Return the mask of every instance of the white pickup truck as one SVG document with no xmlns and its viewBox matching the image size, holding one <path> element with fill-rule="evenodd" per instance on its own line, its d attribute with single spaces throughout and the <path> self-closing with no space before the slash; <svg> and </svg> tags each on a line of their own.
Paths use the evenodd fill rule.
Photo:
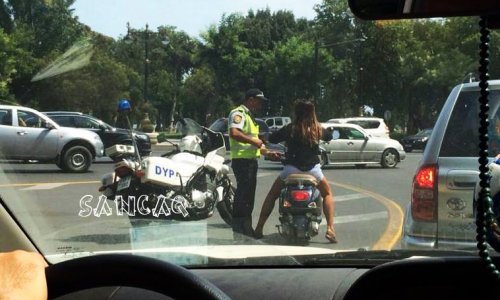
<svg viewBox="0 0 500 300">
<path fill-rule="evenodd" d="M 55 162 L 58 167 L 69 172 L 86 172 L 91 165 L 94 158 L 103 156 L 104 152 L 104 146 L 99 136 L 95 133 L 87 130 L 81 129 L 61 127 L 45 115 L 33 109 L 20 106 L 0 105 L 0 158 L 5 159 L 29 161 L 27 160 L 48 161 Z"/>
</svg>

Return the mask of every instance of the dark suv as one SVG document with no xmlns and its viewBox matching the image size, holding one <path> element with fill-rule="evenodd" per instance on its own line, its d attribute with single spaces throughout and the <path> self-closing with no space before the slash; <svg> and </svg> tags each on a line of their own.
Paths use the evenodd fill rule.
<svg viewBox="0 0 500 300">
<path fill-rule="evenodd" d="M 128 130 L 114 127 L 92 116 L 76 112 L 65 112 L 59 111 L 57 112 L 43 112 L 51 119 L 61 126 L 65 127 L 84 128 L 92 131 L 98 134 L 102 141 L 106 149 L 116 144 L 131 144 L 131 138 Z M 139 152 L 141 156 L 149 156 L 151 152 L 151 144 L 149 136 L 142 132 L 134 131 L 133 134 L 136 140 Z"/>
</svg>

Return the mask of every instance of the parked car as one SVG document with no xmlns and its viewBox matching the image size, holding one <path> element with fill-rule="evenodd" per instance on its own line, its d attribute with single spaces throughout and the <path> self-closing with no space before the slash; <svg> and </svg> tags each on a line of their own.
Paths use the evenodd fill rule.
<svg viewBox="0 0 500 300">
<path fill-rule="evenodd" d="M 432 132 L 432 128 L 427 128 L 429 129 L 424 129 L 419 131 L 419 132 L 414 135 L 407 136 L 402 139 L 401 142 L 404 148 L 405 152 L 411 152 L 414 150 L 424 150 L 427 144 L 427 142 Z"/>
<path fill-rule="evenodd" d="M 455 85 L 442 109 L 414 175 L 411 201 L 406 209 L 403 231 L 403 238 L 401 244 L 403 248 L 440 248 L 453 249 L 476 248 L 476 229 L 474 212 L 473 193 L 478 175 L 478 157 L 479 149 L 478 145 L 479 107 L 477 99 L 479 94 L 478 82 Z M 489 108 L 490 106 L 489 152 L 492 157 L 500 153 L 500 80 L 489 81 L 490 97 Z"/>
<path fill-rule="evenodd" d="M 274 117 L 265 117 L 261 119 L 266 123 L 266 124 L 272 132 L 276 131 L 288 124 L 291 123 L 291 118 L 289 117 L 285 117 L 278 116 Z"/>
<path fill-rule="evenodd" d="M 384 120 L 385 119 L 374 117 L 353 117 L 349 118 L 337 118 L 328 120 L 327 122 L 336 123 L 342 123 L 355 124 L 360 126 L 369 134 L 374 137 L 382 137 L 389 138 L 390 131 Z"/>
<path fill-rule="evenodd" d="M 328 142 L 321 142 L 320 147 L 321 155 L 320 159 L 322 167 L 329 164 L 353 164 L 359 167 L 363 167 L 369 164 L 380 164 L 385 168 L 394 168 L 398 163 L 406 158 L 406 154 L 401 144 L 397 141 L 389 138 L 373 137 L 358 125 L 346 123 L 321 123 L 324 128 L 333 127 L 336 138 Z"/>
<path fill-rule="evenodd" d="M 214 131 L 223 133 L 224 138 L 226 147 L 227 150 L 231 150 L 230 149 L 227 118 L 220 118 L 215 121 L 212 124 L 209 128 Z M 271 132 L 269 128 L 265 122 L 261 119 L 257 118 L 256 120 L 258 124 L 259 128 L 259 137 L 265 141 L 267 141 L 268 137 Z M 267 142 L 266 145 L 267 148 L 273 151 L 278 152 L 284 157 L 286 147 L 282 144 L 276 144 Z"/>
<path fill-rule="evenodd" d="M 117 144 L 132 144 L 132 142 L 129 131 L 124 129 L 114 127 L 92 116 L 76 112 L 66 112 L 59 111 L 55 112 L 43 112 L 61 126 L 87 129 L 98 134 L 104 144 L 105 149 Z M 142 132 L 134 131 L 133 133 L 141 156 L 149 156 L 151 152 L 151 142 L 149 136 Z"/>
<path fill-rule="evenodd" d="M 21 160 L 26 161 L 31 160 L 44 161 L 51 161 L 55 162 L 57 166 L 66 171 L 75 172 L 85 172 L 90 168 L 93 158 L 103 156 L 104 148 L 103 144 L 100 138 L 96 133 L 81 129 L 60 127 L 57 123 L 38 111 L 26 107 L 18 106 L 0 105 L 0 151 L 5 159 Z"/>
</svg>

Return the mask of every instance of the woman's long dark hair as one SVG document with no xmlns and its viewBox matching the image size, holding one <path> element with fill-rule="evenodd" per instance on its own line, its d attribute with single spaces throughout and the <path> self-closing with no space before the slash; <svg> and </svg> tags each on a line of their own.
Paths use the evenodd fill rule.
<svg viewBox="0 0 500 300">
<path fill-rule="evenodd" d="M 321 125 L 317 119 L 315 111 L 315 107 L 313 102 L 306 100 L 298 100 L 294 102 L 295 118 L 292 125 L 292 135 L 303 141 L 305 143 L 307 143 L 312 146 L 315 144 L 318 144 L 322 136 L 322 129 Z"/>
</svg>

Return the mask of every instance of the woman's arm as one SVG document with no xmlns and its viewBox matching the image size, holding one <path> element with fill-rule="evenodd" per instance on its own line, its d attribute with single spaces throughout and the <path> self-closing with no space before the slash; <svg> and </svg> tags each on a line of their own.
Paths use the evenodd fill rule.
<svg viewBox="0 0 500 300">
<path fill-rule="evenodd" d="M 324 141 L 328 141 L 332 140 L 333 136 L 333 127 L 329 127 L 328 129 L 322 128 L 322 138 L 320 138 Z"/>
<path fill-rule="evenodd" d="M 273 133 L 270 134 L 269 139 L 268 137 L 269 142 L 274 143 L 276 144 L 287 140 L 290 135 L 291 125 L 292 124 L 287 124 L 287 125 L 281 128 L 277 131 Z"/>
</svg>

